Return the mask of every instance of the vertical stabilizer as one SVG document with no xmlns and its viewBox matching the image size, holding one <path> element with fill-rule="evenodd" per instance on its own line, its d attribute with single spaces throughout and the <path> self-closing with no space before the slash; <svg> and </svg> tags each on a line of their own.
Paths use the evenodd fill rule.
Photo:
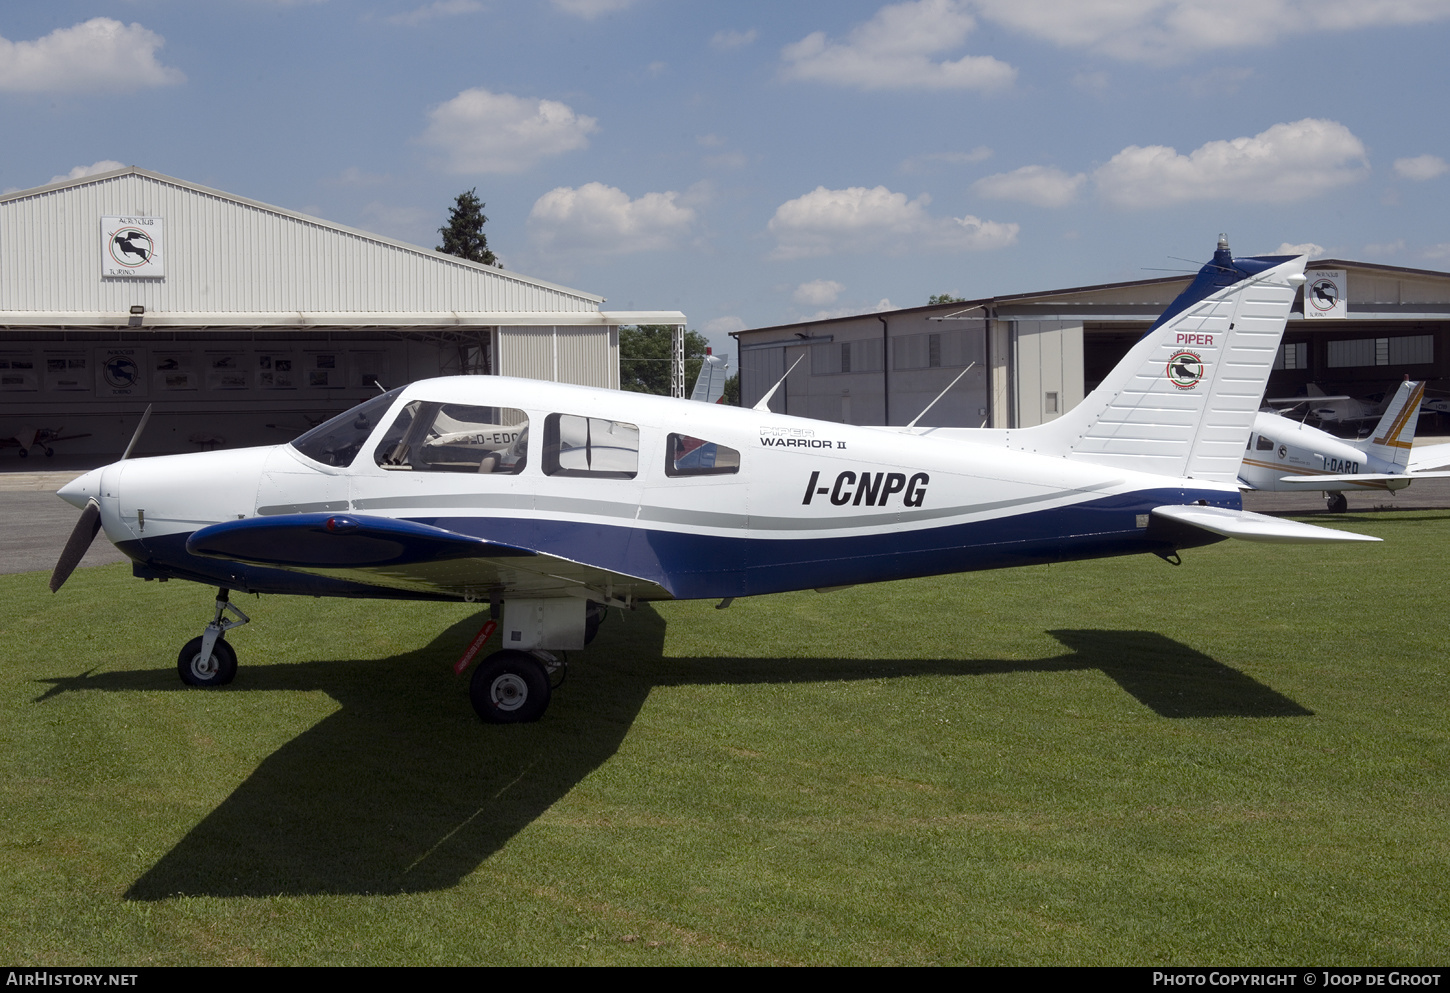
<svg viewBox="0 0 1450 993">
<path fill-rule="evenodd" d="M 1223 238 L 1212 260 L 1095 390 L 1071 411 L 1046 424 L 1006 432 L 1007 447 L 1174 477 L 1235 482 L 1241 460 L 1298 289 L 1304 282 L 1305 257 L 1277 256 L 1233 259 Z"/>
<path fill-rule="evenodd" d="M 1424 391 L 1424 383 L 1405 380 L 1400 384 L 1374 431 L 1359 447 L 1373 458 L 1379 459 L 1395 467 L 1394 471 L 1403 471 L 1407 469 Z"/>
</svg>

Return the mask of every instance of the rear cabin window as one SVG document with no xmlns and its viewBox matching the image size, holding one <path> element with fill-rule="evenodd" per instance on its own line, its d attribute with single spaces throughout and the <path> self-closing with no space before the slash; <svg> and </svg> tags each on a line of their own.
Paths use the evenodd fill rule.
<svg viewBox="0 0 1450 993">
<path fill-rule="evenodd" d="M 294 448 L 312 460 L 334 467 L 345 467 L 351 465 L 374 430 L 403 389 L 399 388 L 373 398 L 321 424 L 298 437 L 291 443 Z"/>
<path fill-rule="evenodd" d="M 517 474 L 525 469 L 527 457 L 528 417 L 522 410 L 507 408 L 441 403 L 419 400 L 407 404 L 388 430 L 374 453 L 378 465 L 388 470 Z"/>
<path fill-rule="evenodd" d="M 737 450 L 720 444 L 689 436 L 673 433 L 668 435 L 665 474 L 670 477 L 732 474 L 739 472 L 740 456 Z"/>
<path fill-rule="evenodd" d="M 635 424 L 607 419 L 555 413 L 545 419 L 542 463 L 544 474 L 554 476 L 618 479 L 634 479 L 638 471 L 639 429 Z"/>
<path fill-rule="evenodd" d="M 1257 441 L 1256 450 L 1261 451 L 1270 451 L 1274 449 L 1275 443 L 1272 439 L 1266 436 L 1259 435 Z"/>
</svg>

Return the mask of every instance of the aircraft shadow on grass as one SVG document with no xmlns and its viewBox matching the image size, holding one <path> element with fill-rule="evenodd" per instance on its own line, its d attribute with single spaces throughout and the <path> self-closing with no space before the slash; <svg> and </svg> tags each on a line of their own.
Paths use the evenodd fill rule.
<svg viewBox="0 0 1450 993">
<path fill-rule="evenodd" d="M 454 887 L 616 752 L 652 689 L 663 686 L 813 682 L 899 677 L 1101 670 L 1153 711 L 1168 718 L 1306 716 L 1312 712 L 1253 679 L 1161 634 L 1137 631 L 1052 631 L 1070 653 L 1040 660 L 755 659 L 662 657 L 664 621 L 647 608 L 607 625 L 584 663 L 574 666 L 547 717 L 536 725 L 490 726 L 477 723 L 466 703 L 439 706 L 460 688 L 446 661 L 467 643 L 478 618 L 460 622 L 422 650 L 379 660 L 319 661 L 242 668 L 236 684 L 209 694 L 257 691 L 325 691 L 341 707 L 264 760 L 245 782 L 129 888 L 125 898 L 147 902 L 179 896 L 248 896 L 407 893 Z M 171 669 L 60 678 L 37 701 L 68 691 L 185 691 Z"/>
</svg>

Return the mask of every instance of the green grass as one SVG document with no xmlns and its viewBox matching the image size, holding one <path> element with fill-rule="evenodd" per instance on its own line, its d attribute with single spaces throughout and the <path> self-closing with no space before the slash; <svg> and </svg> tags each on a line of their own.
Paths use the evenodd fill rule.
<svg viewBox="0 0 1450 993">
<path fill-rule="evenodd" d="M 208 619 L 211 593 L 195 584 L 135 582 L 124 566 L 82 570 L 54 597 L 41 574 L 0 576 L 0 959 L 21 964 L 1068 964 L 1442 964 L 1450 943 L 1450 798 L 1444 549 L 1450 548 L 1450 515 L 1424 511 L 1345 520 L 1386 543 L 1326 549 L 1225 544 L 1187 552 L 1179 569 L 1147 556 L 736 601 L 729 610 L 678 602 L 611 617 L 538 725 L 488 728 L 477 721 L 451 665 L 481 621 L 471 607 L 268 597 L 238 599 L 255 623 L 232 634 L 242 662 L 236 684 L 221 691 L 184 690 L 175 674 L 175 652 Z"/>
</svg>

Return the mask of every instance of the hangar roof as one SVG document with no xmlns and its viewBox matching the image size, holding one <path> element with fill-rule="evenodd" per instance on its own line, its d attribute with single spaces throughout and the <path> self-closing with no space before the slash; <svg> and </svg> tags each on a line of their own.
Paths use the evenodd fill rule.
<svg viewBox="0 0 1450 993">
<path fill-rule="evenodd" d="M 0 326 L 129 327 L 361 327 L 685 323 L 681 312 L 600 312 L 603 297 L 459 258 L 132 166 L 0 196 L 0 245 L 7 246 L 0 272 Z M 118 225 L 141 227 L 154 247 L 154 258 L 143 263 L 133 247 L 116 250 Z"/>
</svg>

